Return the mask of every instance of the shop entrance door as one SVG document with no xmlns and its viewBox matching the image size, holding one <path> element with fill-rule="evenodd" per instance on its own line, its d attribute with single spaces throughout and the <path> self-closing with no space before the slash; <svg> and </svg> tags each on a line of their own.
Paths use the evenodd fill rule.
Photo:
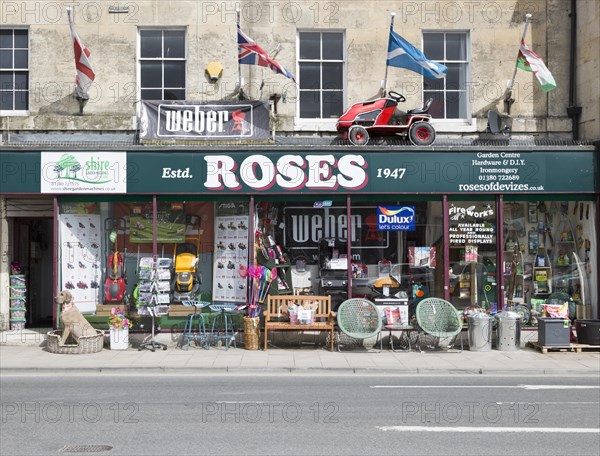
<svg viewBox="0 0 600 456">
<path fill-rule="evenodd" d="M 26 326 L 31 328 L 52 327 L 53 311 L 53 288 L 52 284 L 53 270 L 52 266 L 53 262 L 52 246 L 53 240 L 53 218 L 45 217 L 34 218 L 24 217 L 14 218 L 13 233 L 14 244 L 13 261 L 19 263 L 22 269 L 22 273 L 26 275 L 27 299 Z"/>
</svg>

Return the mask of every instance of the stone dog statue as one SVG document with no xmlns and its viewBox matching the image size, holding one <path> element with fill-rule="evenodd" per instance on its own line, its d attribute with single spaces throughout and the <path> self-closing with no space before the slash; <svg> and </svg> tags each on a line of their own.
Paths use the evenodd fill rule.
<svg viewBox="0 0 600 456">
<path fill-rule="evenodd" d="M 96 331 L 85 318 L 73 302 L 72 294 L 66 290 L 62 290 L 55 298 L 56 305 L 62 305 L 61 319 L 63 326 L 63 331 L 59 346 L 64 346 L 67 339 L 71 334 L 78 344 L 81 336 L 92 336 L 96 335 Z"/>
</svg>

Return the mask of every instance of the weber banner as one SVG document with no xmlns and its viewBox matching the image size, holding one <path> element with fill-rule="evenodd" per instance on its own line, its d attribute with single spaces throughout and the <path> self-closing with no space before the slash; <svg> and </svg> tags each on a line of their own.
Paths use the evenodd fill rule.
<svg viewBox="0 0 600 456">
<path fill-rule="evenodd" d="M 267 103 L 259 101 L 229 102 L 217 102 L 202 103 L 183 101 L 143 101 L 139 122 L 140 134 L 140 139 L 167 139 L 204 140 L 263 140 L 269 138 L 269 111 Z"/>
</svg>

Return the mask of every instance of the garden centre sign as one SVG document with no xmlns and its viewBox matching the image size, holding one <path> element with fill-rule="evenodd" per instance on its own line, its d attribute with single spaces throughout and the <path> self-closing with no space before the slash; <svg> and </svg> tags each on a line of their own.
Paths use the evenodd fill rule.
<svg viewBox="0 0 600 456">
<path fill-rule="evenodd" d="M 3 193 L 44 193 L 82 192 L 101 194 L 121 192 L 144 194 L 255 194 L 259 193 L 288 194 L 438 194 L 499 194 L 593 193 L 598 191 L 598 164 L 593 148 L 549 151 L 489 152 L 445 150 L 432 152 L 410 149 L 368 152 L 363 148 L 338 147 L 325 150 L 282 150 L 278 148 L 253 152 L 245 150 L 217 153 L 213 149 L 188 151 L 182 150 L 114 152 L 38 152 L 5 150 L 0 156 L 0 183 Z M 67 179 L 70 185 L 57 185 Z M 90 171 L 82 172 L 90 164 Z"/>
</svg>

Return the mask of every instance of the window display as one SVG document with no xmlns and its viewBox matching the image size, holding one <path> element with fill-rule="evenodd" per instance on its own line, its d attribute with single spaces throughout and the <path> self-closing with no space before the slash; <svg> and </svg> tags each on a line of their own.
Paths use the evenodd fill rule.
<svg viewBox="0 0 600 456">
<path fill-rule="evenodd" d="M 460 310 L 475 307 L 480 307 L 491 313 L 495 313 L 497 309 L 496 246 L 496 210 L 494 201 L 460 202 L 454 201 L 449 203 L 449 228 L 450 300 L 455 307 Z"/>
<path fill-rule="evenodd" d="M 153 204 L 147 201 L 133 202 L 119 202 L 63 203 L 59 205 L 60 267 L 60 287 L 72 292 L 81 311 L 101 315 L 117 304 L 127 309 L 129 303 L 138 307 L 153 305 L 167 305 L 198 298 L 203 293 L 209 294 L 202 287 L 203 272 L 208 276 L 212 275 L 212 259 L 203 262 L 202 239 L 208 248 L 212 248 L 212 225 L 212 221 L 201 226 L 200 221 L 212 220 L 213 203 L 195 202 L 161 202 L 157 205 L 156 222 L 156 245 L 153 244 Z"/>
<path fill-rule="evenodd" d="M 248 276 L 240 277 L 248 266 L 249 256 L 248 250 L 249 242 L 249 208 L 248 203 L 239 202 L 218 203 L 216 210 L 216 216 L 214 221 L 215 229 L 214 260 L 216 265 L 212 284 L 213 298 L 216 303 L 232 303 L 243 304 L 247 302 L 247 280 L 242 280 Z"/>
<path fill-rule="evenodd" d="M 117 259 L 118 254 L 116 250 L 110 258 L 106 255 L 104 260 L 102 253 L 106 248 L 107 242 L 103 240 L 102 220 L 96 203 L 88 205 L 64 205 L 60 214 L 59 233 L 61 250 L 60 257 L 60 289 L 70 291 L 81 312 L 95 312 L 97 304 L 101 304 L 100 283 L 110 293 L 120 294 L 121 300 L 116 302 L 122 302 L 123 294 L 122 288 L 109 282 L 109 275 L 116 267 L 105 265 L 103 274 L 102 263 Z M 121 275 L 122 269 L 122 264 L 117 272 Z"/>
<path fill-rule="evenodd" d="M 581 318 L 592 313 L 588 295 L 590 288 L 591 275 L 586 273 L 585 246 L 593 232 L 593 223 L 583 208 L 593 207 L 592 203 L 573 201 L 538 201 L 534 202 L 510 202 L 504 204 L 505 240 L 515 240 L 523 267 L 516 274 L 517 283 L 514 295 L 510 293 L 512 282 L 508 280 L 508 292 L 505 297 L 505 305 L 512 305 L 518 303 L 526 308 L 520 313 L 531 316 L 526 323 L 536 324 L 535 317 L 544 315 L 551 306 L 567 304 L 569 319 Z M 520 285 L 523 289 L 522 294 L 518 294 Z M 527 220 L 522 214 L 527 210 Z M 505 263 L 509 260 L 505 251 Z"/>
</svg>

